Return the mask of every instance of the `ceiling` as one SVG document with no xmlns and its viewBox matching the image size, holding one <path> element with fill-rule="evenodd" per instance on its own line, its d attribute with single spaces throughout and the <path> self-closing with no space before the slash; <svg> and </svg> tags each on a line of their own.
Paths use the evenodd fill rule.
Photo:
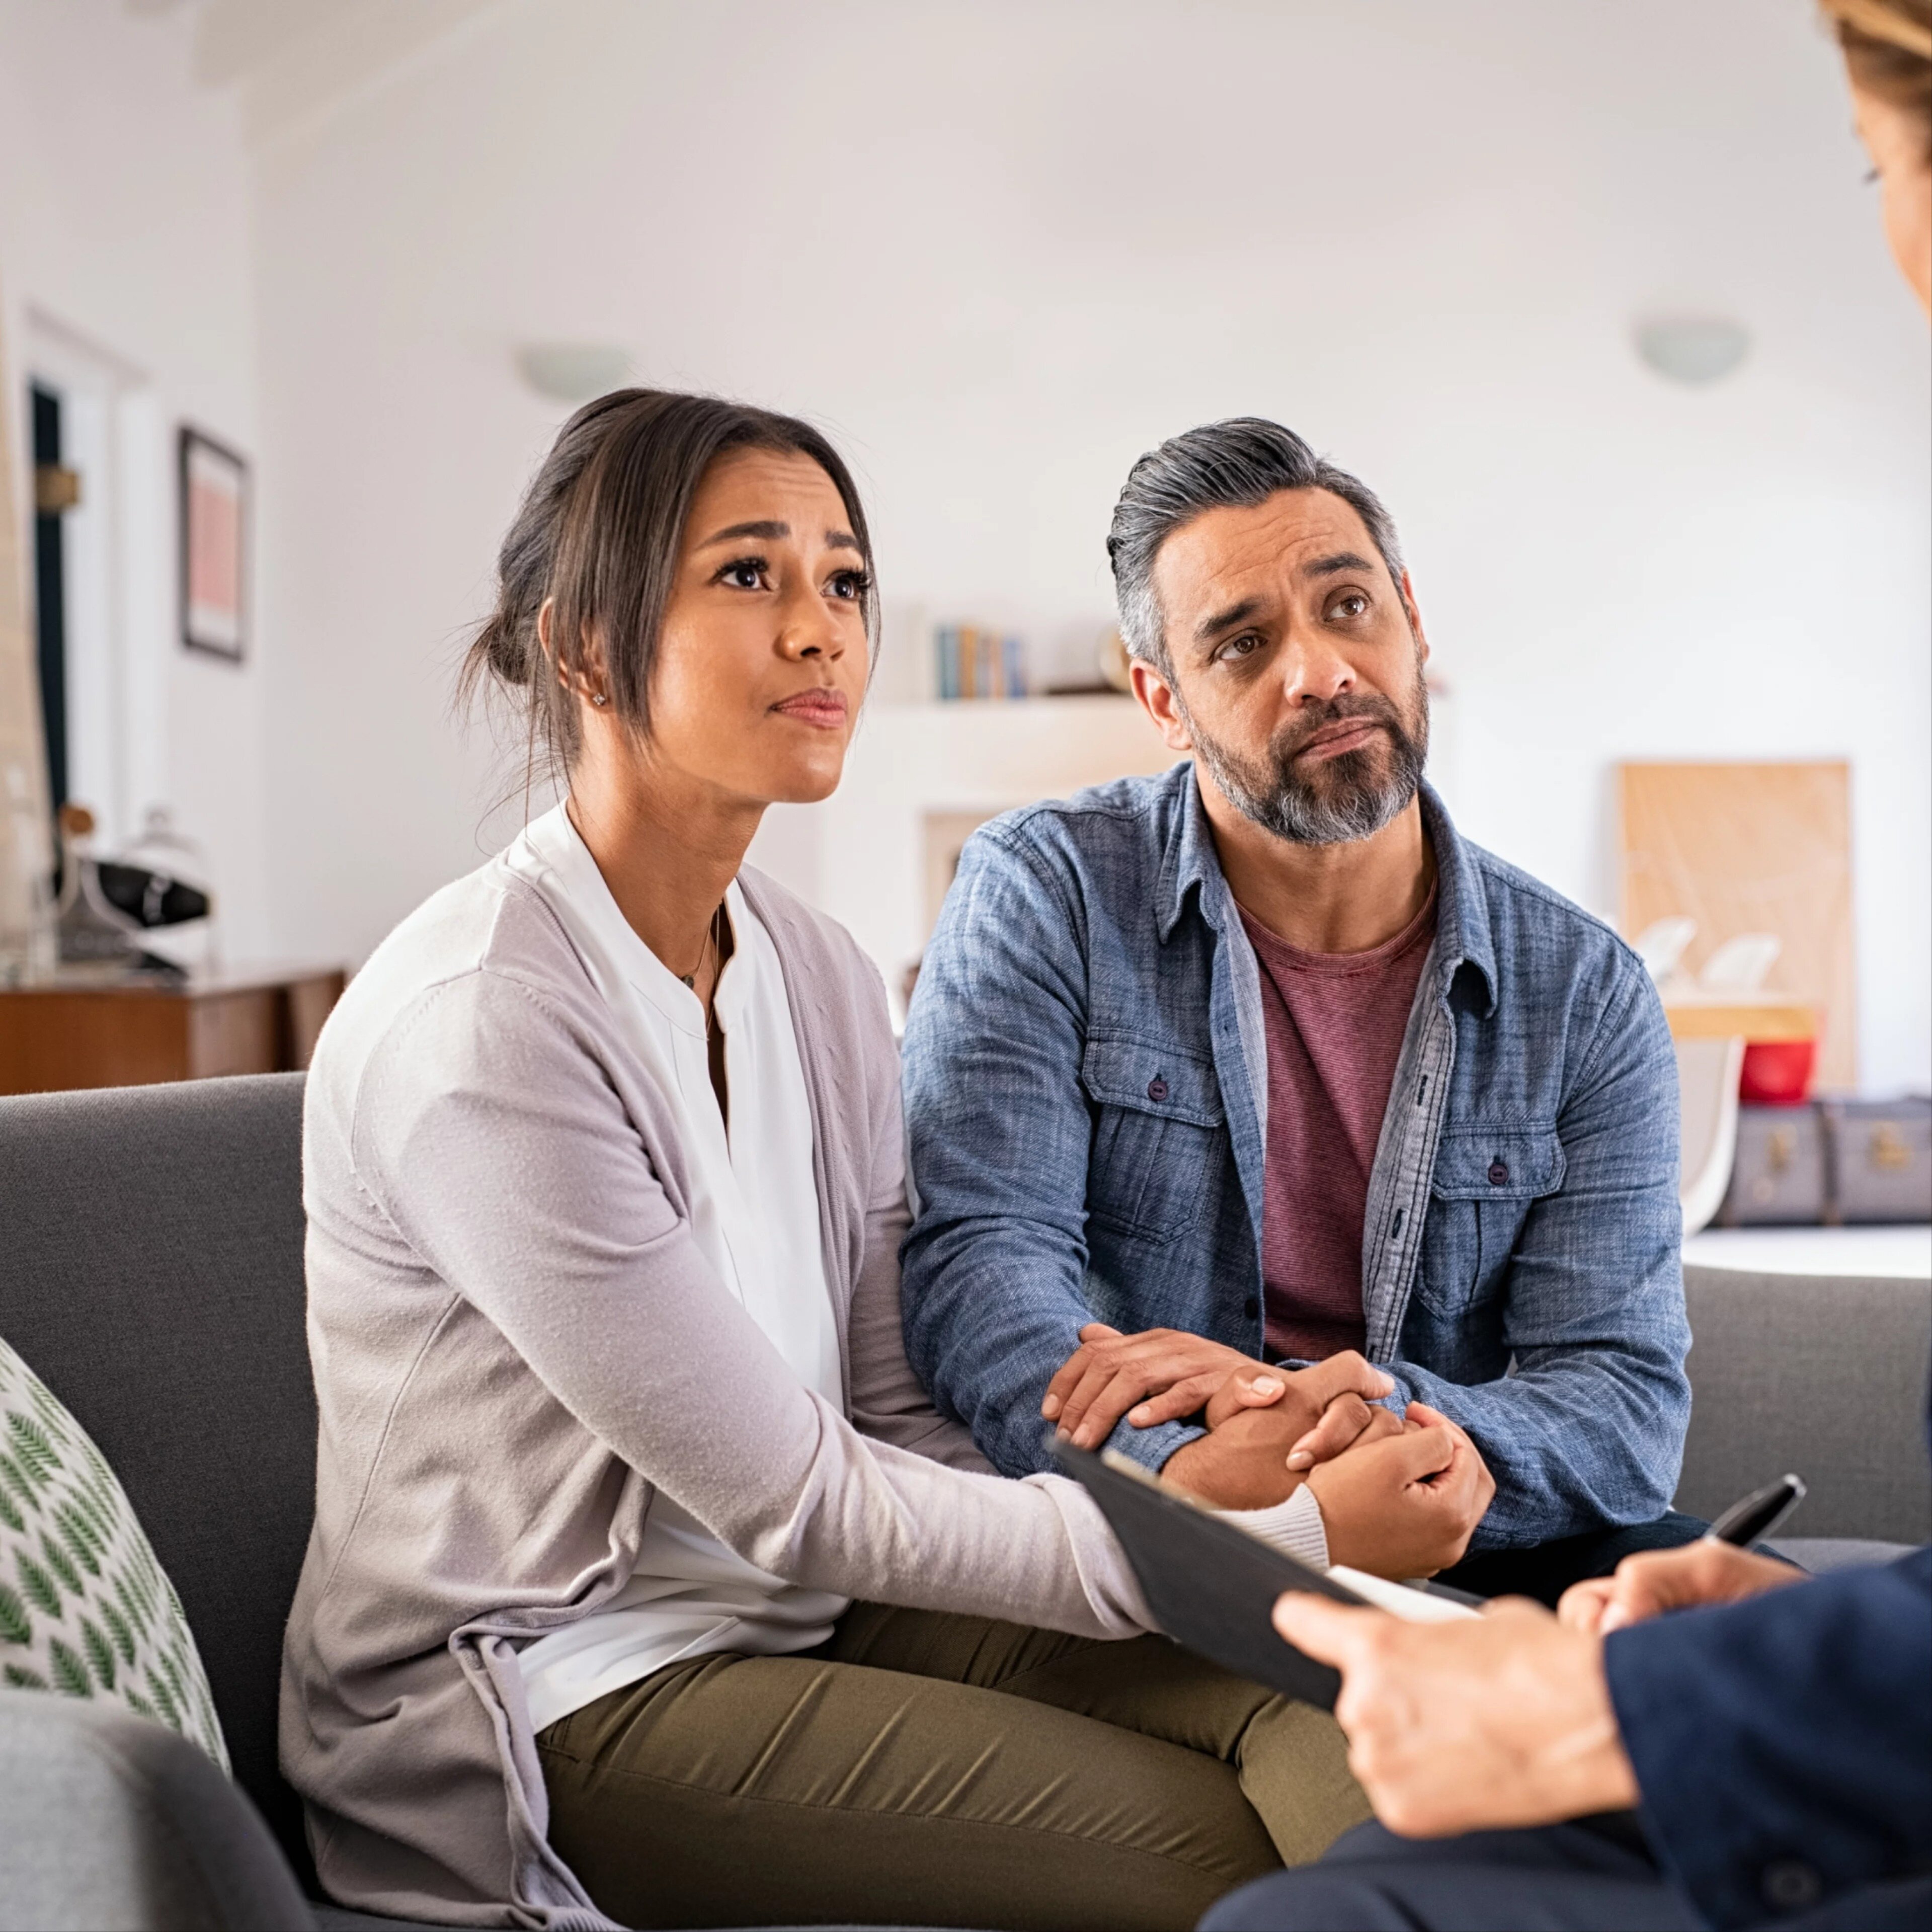
<svg viewBox="0 0 1932 1932">
<path fill-rule="evenodd" d="M 507 0 L 123 0 L 128 12 L 138 16 L 192 15 L 194 76 L 204 86 L 239 90 L 246 131 L 254 142 L 271 142 L 326 117 L 334 109 L 402 68 L 442 38 Z"/>
</svg>

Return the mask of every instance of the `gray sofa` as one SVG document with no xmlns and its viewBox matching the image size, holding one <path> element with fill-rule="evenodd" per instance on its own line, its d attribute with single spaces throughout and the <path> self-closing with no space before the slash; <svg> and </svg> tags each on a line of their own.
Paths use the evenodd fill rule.
<svg viewBox="0 0 1932 1932">
<path fill-rule="evenodd" d="M 116 1469 L 181 1597 L 205 1660 L 235 1768 L 231 1786 L 194 1748 L 146 1721 L 40 1693 L 0 1691 L 0 1927 L 346 1928 L 389 1924 L 318 1904 L 296 1798 L 278 1773 L 274 1736 L 279 1644 L 309 1527 L 316 1418 L 304 1341 L 299 1164 L 301 1076 L 0 1100 L 0 1330 L 81 1420 Z M 1812 1495 L 1792 1528 L 1804 1536 L 1916 1543 L 1932 1535 L 1932 1496 L 1921 1426 L 1932 1321 L 1932 1288 L 1924 1282 L 1794 1280 L 1693 1270 L 1687 1282 L 1696 1341 L 1690 1364 L 1697 1399 L 1679 1504 L 1706 1516 L 1788 1467 L 1808 1478 Z"/>
<path fill-rule="evenodd" d="M 205 1662 L 239 1790 L 252 1804 L 208 1804 L 209 1766 L 198 1750 L 141 1723 L 32 1693 L 0 1693 L 0 1786 L 26 1797 L 0 1821 L 0 1924 L 33 1895 L 37 1913 L 20 1924 L 305 1926 L 314 1882 L 297 1800 L 277 1770 L 275 1728 L 280 1631 L 302 1562 L 312 1508 L 316 1412 L 304 1338 L 299 1157 L 302 1076 L 286 1075 L 0 1100 L 0 1332 L 76 1416 L 114 1467 L 182 1600 Z M 105 1838 L 117 1856 L 100 1856 L 107 1819 L 66 1801 L 68 1784 L 118 1790 L 126 1812 Z M 63 1848 L 87 1887 L 63 1909 L 57 1864 Z M 284 1888 L 272 1916 L 260 1875 L 264 1863 Z M 40 1755 L 59 1772 L 50 1782 L 29 1776 L 40 1730 Z M 183 1806 L 199 1796 L 210 1829 L 204 1837 Z M 328 1912 L 326 1924 L 380 1923 Z"/>
<path fill-rule="evenodd" d="M 1932 1357 L 1932 1283 L 1922 1280 L 1825 1277 L 1688 1267 L 1684 1283 L 1694 1341 L 1689 1364 L 1694 1403 L 1676 1506 L 1707 1519 L 1786 1469 L 1803 1475 L 1809 1492 L 1778 1546 L 1813 1569 L 1835 1568 L 1863 1554 L 1856 1543 L 1914 1546 L 1932 1539 L 1932 1470 L 1926 1443 L 1928 1358 Z"/>
</svg>

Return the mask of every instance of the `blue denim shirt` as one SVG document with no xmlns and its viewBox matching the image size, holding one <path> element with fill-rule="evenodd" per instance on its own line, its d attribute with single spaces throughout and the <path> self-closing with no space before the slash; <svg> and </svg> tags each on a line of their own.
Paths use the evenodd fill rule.
<svg viewBox="0 0 1932 1932">
<path fill-rule="evenodd" d="M 904 1037 L 904 1080 L 916 1218 L 904 1246 L 903 1307 L 910 1359 L 940 1407 L 968 1425 L 985 1454 L 1012 1475 L 1043 1466 L 1043 1390 L 1088 1322 L 1191 1330 L 1257 1355 L 1263 1346 L 1261 1259 L 1268 1082 L 1258 968 L 1222 871 L 1190 764 L 1004 814 L 970 839 L 922 969 Z M 1421 804 L 1438 865 L 1438 928 L 1409 1018 L 1371 1174 L 1362 1249 L 1366 1353 L 1397 1380 L 1394 1404 L 1420 1397 L 1465 1427 L 1496 1475 L 1498 1492 L 1472 1547 L 1508 1547 L 1655 1517 L 1669 1506 L 1678 1474 L 1690 1406 L 1678 1188 L 1679 1126 L 1675 1057 L 1659 1000 L 1636 956 L 1605 926 L 1526 874 L 1461 839 L 1427 787 Z M 1153 1468 L 1202 1431 L 1186 1422 L 1137 1430 L 1123 1420 L 1111 1444 Z"/>
</svg>

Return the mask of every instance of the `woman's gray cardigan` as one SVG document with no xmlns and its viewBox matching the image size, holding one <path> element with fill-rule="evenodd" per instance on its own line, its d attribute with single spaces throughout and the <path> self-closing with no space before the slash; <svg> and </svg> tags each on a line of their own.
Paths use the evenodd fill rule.
<svg viewBox="0 0 1932 1932">
<path fill-rule="evenodd" d="M 365 1912 L 474 1925 L 607 1924 L 546 1840 L 547 1801 L 515 1657 L 518 1641 L 594 1611 L 629 1578 L 651 1501 L 660 1488 L 748 1562 L 806 1588 L 1112 1637 L 1145 1628 L 1145 1604 L 1085 1493 L 1060 1478 L 998 1479 L 916 1384 L 901 1342 L 897 1252 L 907 1212 L 897 1057 L 878 974 L 842 929 L 748 869 L 741 883 L 782 958 L 814 1121 L 826 1273 L 836 1306 L 847 1396 L 844 1412 L 803 1386 L 707 1264 L 687 1229 L 686 1160 L 657 1094 L 542 895 L 497 861 L 436 895 L 378 948 L 325 1028 L 309 1078 L 304 1138 L 310 1336 L 320 1414 L 316 1518 L 286 1634 L 280 1723 L 284 1771 L 305 1798 L 318 1871 L 332 1895 Z"/>
</svg>

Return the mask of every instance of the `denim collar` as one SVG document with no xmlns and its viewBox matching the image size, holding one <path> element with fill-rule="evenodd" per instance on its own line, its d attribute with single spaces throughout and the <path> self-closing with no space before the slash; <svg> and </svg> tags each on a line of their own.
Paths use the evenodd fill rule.
<svg viewBox="0 0 1932 1932">
<path fill-rule="evenodd" d="M 1466 964 L 1483 980 L 1484 998 L 1478 1010 L 1484 1018 L 1494 1014 L 1496 997 L 1496 968 L 1483 882 L 1469 849 L 1460 838 L 1438 795 L 1425 780 L 1419 790 L 1424 822 L 1438 866 L 1437 934 L 1433 950 L 1439 993 L 1445 998 L 1457 972 Z M 1188 893 L 1199 886 L 1202 915 L 1219 930 L 1218 912 L 1226 883 L 1192 763 L 1180 768 L 1178 808 L 1162 859 L 1158 901 L 1159 938 L 1166 944 L 1186 912 Z"/>
</svg>

